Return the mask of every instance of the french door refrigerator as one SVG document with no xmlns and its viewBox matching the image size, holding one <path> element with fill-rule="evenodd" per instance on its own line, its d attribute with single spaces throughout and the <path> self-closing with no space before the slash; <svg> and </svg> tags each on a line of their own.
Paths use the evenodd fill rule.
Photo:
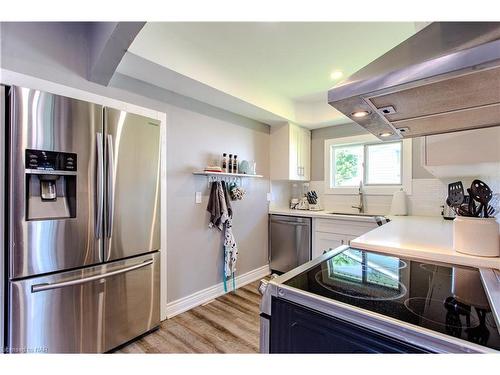
<svg viewBox="0 0 500 375">
<path fill-rule="evenodd" d="M 20 352 L 91 353 L 108 351 L 158 326 L 160 319 L 159 307 L 160 293 L 160 134 L 159 121 L 95 104 L 21 87 L 6 87 L 7 149 L 7 231 L 7 291 L 6 352 Z"/>
</svg>

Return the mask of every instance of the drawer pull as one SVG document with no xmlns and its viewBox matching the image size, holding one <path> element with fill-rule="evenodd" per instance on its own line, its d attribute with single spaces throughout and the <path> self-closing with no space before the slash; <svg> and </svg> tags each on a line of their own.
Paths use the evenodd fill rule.
<svg viewBox="0 0 500 375">
<path fill-rule="evenodd" d="M 77 285 L 89 282 L 106 278 L 135 270 L 152 264 L 154 260 L 150 259 L 145 261 L 142 263 L 114 271 L 103 274 L 96 275 L 84 278 L 80 278 L 62 282 L 58 283 L 45 283 L 34 285 L 32 285 L 31 289 L 32 293 L 61 288 L 69 286 Z"/>
</svg>

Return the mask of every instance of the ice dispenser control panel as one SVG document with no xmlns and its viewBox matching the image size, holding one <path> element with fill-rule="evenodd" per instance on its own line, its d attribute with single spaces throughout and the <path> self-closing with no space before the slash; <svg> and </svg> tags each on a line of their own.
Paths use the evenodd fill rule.
<svg viewBox="0 0 500 375">
<path fill-rule="evenodd" d="M 76 217 L 77 203 L 76 199 L 77 165 L 77 155 L 73 153 L 26 149 L 25 154 L 26 182 L 26 220 L 51 220 Z"/>
<path fill-rule="evenodd" d="M 48 151 L 38 150 L 26 149 L 26 156 L 25 161 L 26 165 L 26 169 L 48 170 L 71 171 L 77 171 L 77 155 L 74 153 L 68 153 Z"/>
</svg>

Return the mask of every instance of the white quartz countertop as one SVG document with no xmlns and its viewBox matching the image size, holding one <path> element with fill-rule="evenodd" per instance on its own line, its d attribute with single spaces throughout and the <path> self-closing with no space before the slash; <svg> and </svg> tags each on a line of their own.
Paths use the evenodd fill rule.
<svg viewBox="0 0 500 375">
<path fill-rule="evenodd" d="M 493 268 L 500 269 L 500 257 L 481 257 L 462 254 L 453 250 L 453 222 L 439 217 L 398 216 L 390 217 L 392 221 L 368 232 L 351 241 L 352 247 L 397 255 L 457 264 L 482 268 Z"/>
<path fill-rule="evenodd" d="M 340 220 L 353 220 L 357 221 L 370 222 L 374 222 L 373 216 L 366 216 L 342 214 L 330 214 L 331 211 L 323 210 L 319 211 L 303 210 L 284 208 L 270 208 L 269 214 L 273 214 L 291 216 L 305 217 L 322 218 Z"/>
</svg>

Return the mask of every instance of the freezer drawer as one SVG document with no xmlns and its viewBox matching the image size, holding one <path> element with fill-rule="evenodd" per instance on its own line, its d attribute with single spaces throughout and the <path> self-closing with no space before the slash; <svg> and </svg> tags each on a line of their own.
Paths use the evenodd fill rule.
<svg viewBox="0 0 500 375">
<path fill-rule="evenodd" d="M 159 252 L 89 268 L 20 281 L 10 282 L 9 296 L 8 351 L 13 352 L 86 353 L 96 353 L 108 351 L 159 325 L 160 317 L 159 307 L 160 289 L 160 261 Z"/>
</svg>

